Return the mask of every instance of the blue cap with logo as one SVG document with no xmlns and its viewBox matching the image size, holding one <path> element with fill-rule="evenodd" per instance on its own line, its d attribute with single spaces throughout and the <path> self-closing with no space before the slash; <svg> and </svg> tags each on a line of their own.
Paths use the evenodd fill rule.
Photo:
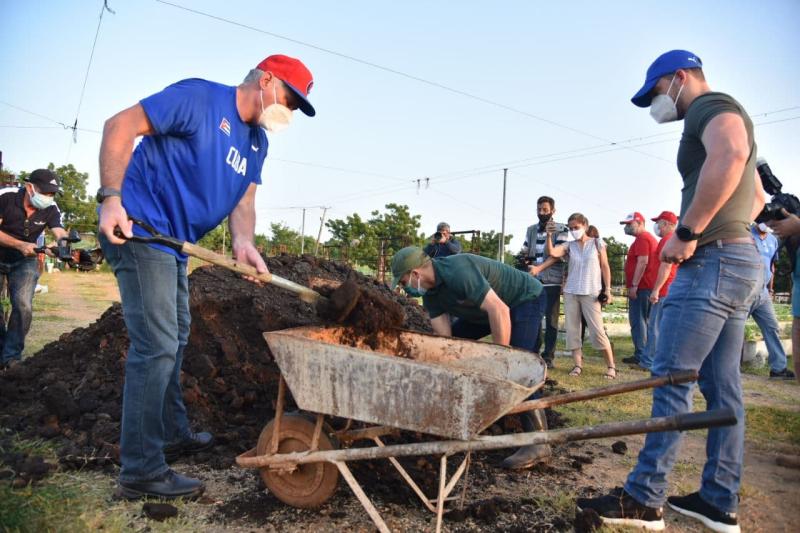
<svg viewBox="0 0 800 533">
<path fill-rule="evenodd" d="M 679 69 L 702 68 L 702 61 L 697 55 L 685 50 L 672 50 L 661 55 L 651 64 L 647 71 L 644 84 L 631 100 L 636 106 L 645 108 L 650 106 L 652 99 L 651 91 L 661 77 L 674 73 Z"/>
</svg>

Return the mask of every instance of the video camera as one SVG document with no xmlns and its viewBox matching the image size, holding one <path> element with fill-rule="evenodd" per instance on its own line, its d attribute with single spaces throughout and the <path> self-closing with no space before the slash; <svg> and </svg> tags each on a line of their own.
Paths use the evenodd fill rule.
<svg viewBox="0 0 800 533">
<path fill-rule="evenodd" d="M 794 195 L 782 192 L 782 184 L 772 172 L 767 162 L 764 158 L 758 158 L 757 163 L 757 170 L 764 189 L 767 193 L 771 195 L 771 201 L 766 204 L 754 221 L 758 223 L 784 219 L 786 216 L 783 211 L 800 216 L 800 200 Z"/>
<path fill-rule="evenodd" d="M 434 233 L 432 238 L 435 242 L 439 242 L 442 239 L 443 235 L 441 232 L 438 231 Z"/>
<path fill-rule="evenodd" d="M 56 246 L 49 247 L 49 248 L 53 253 L 57 259 L 63 262 L 68 262 L 72 261 L 72 255 L 71 244 L 82 241 L 80 235 L 75 229 L 71 229 L 68 235 L 57 240 Z M 48 247 L 42 247 L 33 249 L 37 253 L 45 253 Z"/>
</svg>

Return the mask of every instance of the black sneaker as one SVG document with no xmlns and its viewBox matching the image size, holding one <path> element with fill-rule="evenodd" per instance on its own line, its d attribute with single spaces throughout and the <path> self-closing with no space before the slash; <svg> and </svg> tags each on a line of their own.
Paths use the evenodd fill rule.
<svg viewBox="0 0 800 533">
<path fill-rule="evenodd" d="M 209 449 L 214 443 L 214 438 L 209 432 L 199 432 L 197 433 L 192 433 L 183 440 L 178 442 L 167 445 L 163 449 L 166 462 L 170 463 L 176 460 L 182 456 L 197 453 Z"/>
<path fill-rule="evenodd" d="M 662 531 L 665 527 L 662 508 L 651 508 L 643 505 L 626 493 L 622 487 L 617 487 L 607 495 L 594 498 L 578 498 L 576 502 L 579 510 L 592 509 L 598 514 L 603 522 L 607 524 L 632 526 L 653 531 Z"/>
<path fill-rule="evenodd" d="M 668 497 L 668 503 L 669 507 L 681 514 L 698 520 L 711 530 L 724 533 L 740 533 L 737 517 L 735 513 L 726 513 L 721 511 L 707 503 L 702 499 L 698 492 L 684 496 L 674 496 Z"/>
<path fill-rule="evenodd" d="M 622 362 L 629 365 L 635 366 L 639 366 L 640 364 L 640 359 L 636 356 L 631 356 L 622 359 Z"/>
<path fill-rule="evenodd" d="M 788 380 L 795 379 L 795 373 L 787 368 L 785 368 L 781 371 L 777 372 L 770 370 L 770 379 L 779 379 Z"/>
</svg>

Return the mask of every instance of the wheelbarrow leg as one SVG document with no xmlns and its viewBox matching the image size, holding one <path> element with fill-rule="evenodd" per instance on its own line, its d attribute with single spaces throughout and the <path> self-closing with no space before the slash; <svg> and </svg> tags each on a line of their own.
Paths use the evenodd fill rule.
<svg viewBox="0 0 800 533">
<path fill-rule="evenodd" d="M 285 399 L 285 392 L 286 384 L 282 374 L 279 380 L 278 395 L 276 406 L 274 421 L 274 429 L 269 451 L 270 454 L 276 454 L 279 448 L 281 419 L 283 415 Z"/>
<path fill-rule="evenodd" d="M 440 533 L 441 531 L 445 494 L 447 471 L 447 456 L 445 453 L 440 460 L 440 475 L 436 515 L 436 533 Z"/>
<path fill-rule="evenodd" d="M 382 533 L 391 533 L 388 527 L 381 517 L 379 513 L 365 493 L 344 462 L 340 461 L 333 461 L 348 484 L 353 492 L 369 515 L 378 530 Z"/>
</svg>

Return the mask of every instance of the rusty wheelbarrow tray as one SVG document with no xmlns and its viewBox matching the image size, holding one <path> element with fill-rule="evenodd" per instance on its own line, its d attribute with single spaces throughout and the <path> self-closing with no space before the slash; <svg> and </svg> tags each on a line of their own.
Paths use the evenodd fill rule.
<svg viewBox="0 0 800 533">
<path fill-rule="evenodd" d="M 286 503 L 299 507 L 317 507 L 334 494 L 340 472 L 381 532 L 390 531 L 350 471 L 346 461 L 387 458 L 430 511 L 437 514 L 436 531 L 440 531 L 444 507 L 459 480 L 468 470 L 471 452 L 545 443 L 551 444 L 648 432 L 695 429 L 736 423 L 733 412 L 711 411 L 589 427 L 494 436 L 479 434 L 503 415 L 697 379 L 696 372 L 687 372 L 532 400 L 525 400 L 545 383 L 546 366 L 539 356 L 523 350 L 486 343 L 397 330 L 367 341 L 346 328 L 303 327 L 264 334 L 281 371 L 275 418 L 264 427 L 256 447 L 236 458 L 238 466 L 258 469 L 271 493 Z M 397 460 L 397 456 L 440 455 L 439 489 L 436 498 L 428 498 Z M 443 439 L 407 444 L 385 445 L 381 438 L 402 429 L 426 434 Z M 326 415 L 374 425 L 363 428 L 334 431 L 325 424 Z M 300 409 L 315 416 L 284 413 L 286 384 Z M 447 456 L 467 452 L 451 479 L 447 479 Z M 372 440 L 377 446 L 353 448 L 339 447 L 360 440 Z"/>
</svg>

